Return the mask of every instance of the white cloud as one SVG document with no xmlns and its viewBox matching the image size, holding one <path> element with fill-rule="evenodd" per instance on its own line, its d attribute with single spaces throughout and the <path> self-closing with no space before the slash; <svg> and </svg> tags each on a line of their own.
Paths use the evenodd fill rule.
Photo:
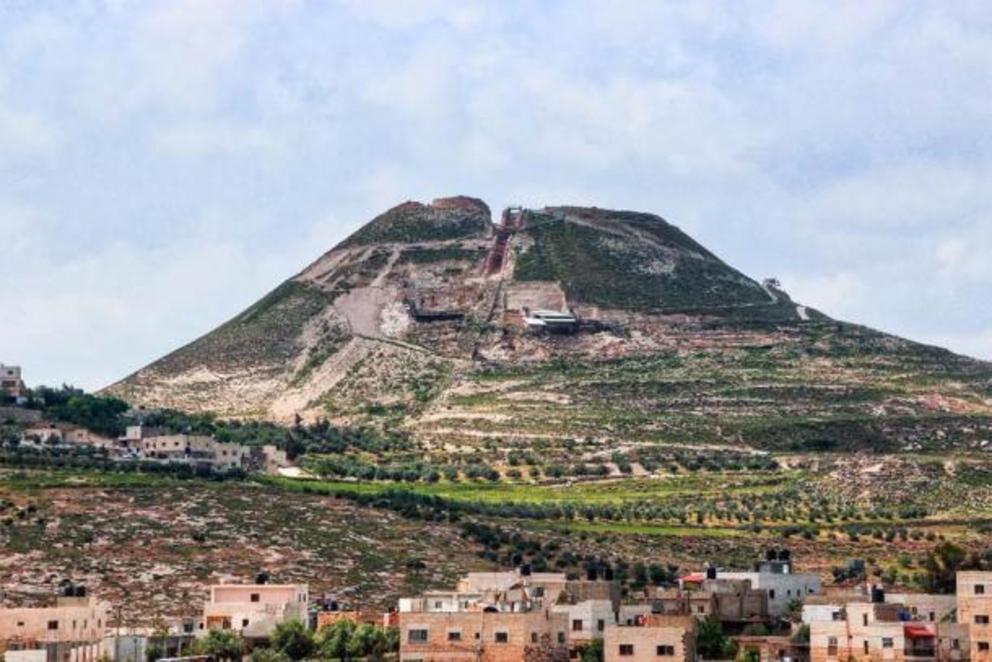
<svg viewBox="0 0 992 662">
<path fill-rule="evenodd" d="M 402 200 L 463 192 L 483 197 L 490 205 L 575 203 L 645 209 L 668 217 L 733 264 L 760 276 L 777 274 L 794 297 L 829 314 L 990 357 L 988 293 L 992 284 L 992 140 L 985 129 L 992 107 L 992 11 L 986 3 L 941 3 L 908 8 L 898 2 L 671 3 L 587 0 L 566 3 L 352 0 L 318 3 L 241 0 L 115 1 L 102 3 L 24 3 L 20 10 L 0 9 L 0 238 L 10 259 L 0 262 L 0 303 L 24 312 L 25 325 L 0 327 L 0 348 L 40 379 L 101 386 L 211 327 L 318 255 L 360 223 Z"/>
</svg>

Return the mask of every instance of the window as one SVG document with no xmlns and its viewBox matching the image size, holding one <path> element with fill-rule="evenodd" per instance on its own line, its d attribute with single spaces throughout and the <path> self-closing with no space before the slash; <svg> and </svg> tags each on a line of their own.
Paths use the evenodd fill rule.
<svg viewBox="0 0 992 662">
<path fill-rule="evenodd" d="M 862 621 L 863 619 L 863 626 L 867 626 L 868 624 L 868 614 L 866 613 L 861 616 L 863 616 Z"/>
<path fill-rule="evenodd" d="M 605 622 L 603 619 L 599 619 L 598 621 L 597 619 L 597 630 L 601 632 L 604 630 L 605 626 Z"/>
<path fill-rule="evenodd" d="M 974 594 L 979 595 L 981 595 L 985 593 L 985 588 L 984 584 L 976 584 L 974 587 Z"/>
<path fill-rule="evenodd" d="M 258 593 L 252 593 L 250 596 L 250 602 L 255 603 L 261 602 L 260 601 L 260 594 Z"/>
<path fill-rule="evenodd" d="M 843 620 L 842 617 L 842 613 L 839 611 L 833 611 L 831 615 L 833 621 L 839 621 Z"/>
<path fill-rule="evenodd" d="M 52 620 L 47 622 L 47 629 L 50 630 L 57 630 L 59 626 L 57 620 Z"/>
<path fill-rule="evenodd" d="M 447 640 L 453 642 L 458 642 L 462 640 L 461 631 L 449 631 L 447 634 Z"/>
<path fill-rule="evenodd" d="M 931 622 L 935 621 L 935 612 L 932 611 L 928 613 L 928 617 Z"/>
<path fill-rule="evenodd" d="M 536 644 L 538 641 L 538 635 L 536 632 L 532 632 L 531 635 L 531 642 Z"/>
<path fill-rule="evenodd" d="M 241 624 L 242 628 L 247 627 L 249 624 L 249 619 L 242 619 L 242 620 Z"/>
<path fill-rule="evenodd" d="M 838 652 L 838 641 L 836 637 L 828 637 L 828 656 L 836 657 Z"/>
<path fill-rule="evenodd" d="M 583 621 L 580 619 L 572 619 L 572 631 L 582 631 L 583 627 Z"/>
<path fill-rule="evenodd" d="M 977 624 L 989 624 L 989 615 L 974 615 L 974 622 Z"/>
<path fill-rule="evenodd" d="M 775 599 L 775 591 L 776 590 L 772 589 L 768 591 L 769 595 L 769 599 Z"/>
<path fill-rule="evenodd" d="M 77 626 L 77 622 L 74 618 L 74 620 L 72 620 L 72 629 L 75 630 Z"/>
<path fill-rule="evenodd" d="M 544 597 L 545 593 L 545 591 L 544 587 L 535 587 L 534 592 L 535 597 Z"/>
<path fill-rule="evenodd" d="M 960 640 L 958 639 L 952 639 L 951 644 L 951 648 L 955 650 L 959 650 L 960 648 Z"/>
<path fill-rule="evenodd" d="M 428 630 L 424 629 L 412 629 L 408 631 L 408 642 L 413 643 L 417 643 L 426 642 L 428 639 Z"/>
<path fill-rule="evenodd" d="M 865 654 L 869 654 L 869 642 L 865 639 L 863 642 L 863 650 Z"/>
<path fill-rule="evenodd" d="M 557 636 L 557 640 L 559 644 L 564 644 L 566 640 L 566 637 L 564 632 L 558 632 Z"/>
<path fill-rule="evenodd" d="M 703 605 L 699 605 L 697 608 L 697 612 L 700 613 L 704 613 L 704 607 Z"/>
<path fill-rule="evenodd" d="M 508 643 L 508 632 L 502 631 L 500 632 L 495 632 L 494 639 L 495 643 L 503 644 Z"/>
<path fill-rule="evenodd" d="M 619 644 L 619 656 L 632 656 L 634 653 L 634 646 L 631 644 Z"/>
<path fill-rule="evenodd" d="M 474 638 L 475 640 L 479 640 L 481 637 L 481 633 L 479 632 L 475 632 L 474 634 Z"/>
<path fill-rule="evenodd" d="M 17 626 L 22 627 L 24 626 L 24 622 L 22 621 L 18 621 L 17 624 Z"/>
<path fill-rule="evenodd" d="M 675 650 L 674 646 L 668 645 L 660 645 L 656 647 L 656 656 L 671 657 L 675 655 Z"/>
<path fill-rule="evenodd" d="M 884 637 L 882 639 L 882 647 L 885 648 L 892 648 L 894 647 L 894 643 L 892 638 Z"/>
<path fill-rule="evenodd" d="M 434 604 L 434 608 L 437 609 L 441 609 L 443 603 L 440 601 L 435 601 Z"/>
<path fill-rule="evenodd" d="M 980 651 L 990 651 L 989 642 L 985 641 L 980 641 L 978 642 L 977 643 L 977 650 Z"/>
</svg>

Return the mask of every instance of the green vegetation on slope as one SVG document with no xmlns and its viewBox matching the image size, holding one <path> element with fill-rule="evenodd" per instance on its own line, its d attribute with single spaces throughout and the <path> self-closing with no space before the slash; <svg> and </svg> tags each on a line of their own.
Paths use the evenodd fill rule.
<svg viewBox="0 0 992 662">
<path fill-rule="evenodd" d="M 166 373 L 179 372 L 203 365 L 229 370 L 236 367 L 262 365 L 280 369 L 295 358 L 300 349 L 298 339 L 306 324 L 323 311 L 330 302 L 324 292 L 309 284 L 288 280 L 241 314 L 207 335 L 167 356 L 153 365 L 155 369 Z"/>
<path fill-rule="evenodd" d="M 461 205 L 435 207 L 413 202 L 405 203 L 391 209 L 377 217 L 347 238 L 340 246 L 350 246 L 397 242 L 402 243 L 460 239 L 476 236 L 484 236 L 489 231 L 490 221 L 488 208 L 481 201 L 466 199 Z"/>
<path fill-rule="evenodd" d="M 571 300 L 608 307 L 653 312 L 667 312 L 717 309 L 730 306 L 771 304 L 768 295 L 758 286 L 709 254 L 701 255 L 689 251 L 680 240 L 670 247 L 630 238 L 534 212 L 528 219 L 534 242 L 516 261 L 515 278 L 521 281 L 559 281 Z"/>
</svg>

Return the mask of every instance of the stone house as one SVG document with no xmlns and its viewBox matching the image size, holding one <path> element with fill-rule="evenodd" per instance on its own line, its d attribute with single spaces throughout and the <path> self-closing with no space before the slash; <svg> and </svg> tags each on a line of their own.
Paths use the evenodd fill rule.
<svg viewBox="0 0 992 662">
<path fill-rule="evenodd" d="M 36 607 L 0 608 L 0 652 L 8 659 L 22 658 L 36 660 L 40 662 L 92 662 L 99 657 L 103 638 L 107 634 L 110 605 L 93 597 L 79 596 L 59 596 L 52 606 Z M 17 651 L 31 651 L 24 655 L 16 655 Z"/>
<path fill-rule="evenodd" d="M 604 662 L 656 662 L 660 660 L 667 661 L 689 662 L 695 659 L 695 640 L 696 618 L 689 615 L 675 616 L 671 615 L 649 614 L 637 616 L 631 625 L 623 624 L 610 624 L 605 627 L 604 636 Z"/>
<path fill-rule="evenodd" d="M 247 640 L 263 640 L 269 637 L 277 624 L 294 619 L 307 624 L 309 599 L 308 586 L 304 584 L 222 584 L 210 586 L 208 598 L 204 606 L 200 631 L 203 636 L 211 629 L 233 630 Z"/>
<path fill-rule="evenodd" d="M 868 598 L 831 605 L 821 605 L 803 610 L 803 620 L 810 628 L 810 658 L 812 662 L 824 662 L 836 660 L 892 660 L 898 662 L 909 660 L 936 660 L 942 647 L 939 642 L 947 638 L 948 656 L 939 659 L 957 659 L 952 652 L 961 648 L 961 639 L 953 639 L 961 633 L 956 624 L 916 620 L 904 604 L 884 602 L 884 592 L 873 588 Z"/>
<path fill-rule="evenodd" d="M 992 586 L 992 572 L 984 571 L 964 571 L 957 573 L 956 582 L 957 615 L 958 623 L 968 628 L 968 650 L 970 659 L 974 662 L 984 662 L 992 659 Z"/>
<path fill-rule="evenodd" d="M 481 610 L 454 612 L 425 612 L 411 611 L 399 613 L 400 645 L 400 660 L 427 662 L 445 660 L 459 660 L 485 662 L 519 662 L 536 655 L 552 659 L 567 658 L 567 615 L 544 609 L 520 612 L 505 612 Z"/>
</svg>

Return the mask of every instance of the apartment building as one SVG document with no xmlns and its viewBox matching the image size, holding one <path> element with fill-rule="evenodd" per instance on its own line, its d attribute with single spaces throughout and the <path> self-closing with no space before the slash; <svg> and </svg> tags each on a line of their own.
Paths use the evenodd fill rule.
<svg viewBox="0 0 992 662">
<path fill-rule="evenodd" d="M 636 616 L 631 624 L 609 624 L 604 629 L 604 662 L 647 662 L 670 661 L 688 662 L 695 659 L 695 640 L 696 618 L 689 615 L 673 615 L 645 614 Z"/>
<path fill-rule="evenodd" d="M 719 571 L 719 577 L 725 579 L 748 580 L 752 588 L 767 593 L 768 605 L 768 614 L 773 617 L 782 617 L 795 600 L 803 600 L 809 596 L 819 594 L 822 589 L 822 581 L 820 575 L 813 573 L 798 573 L 794 571 L 790 553 L 786 550 L 770 550 L 763 561 L 756 563 L 752 571 Z"/>
<path fill-rule="evenodd" d="M 678 588 L 658 591 L 655 596 L 660 605 L 659 612 L 670 614 L 692 614 L 702 619 L 714 613 L 723 622 L 751 622 L 767 620 L 769 613 L 769 591 L 754 588 L 751 579 L 733 578 L 711 566 L 701 573 L 693 573 L 679 578 Z"/>
<path fill-rule="evenodd" d="M 968 628 L 968 651 L 971 662 L 984 662 L 992 660 L 992 623 L 992 572 L 984 571 L 965 571 L 957 573 L 956 580 L 957 615 L 958 623 Z"/>
<path fill-rule="evenodd" d="M 474 611 L 452 612 L 399 612 L 400 646 L 400 660 L 408 662 L 419 661 L 423 662 L 469 660 L 476 662 L 516 662 L 543 654 L 552 660 L 567 655 L 567 615 L 543 609 L 520 612 L 504 612 L 483 609 Z"/>
<path fill-rule="evenodd" d="M 212 629 L 232 630 L 249 640 L 262 640 L 268 638 L 277 624 L 294 619 L 307 624 L 309 593 L 307 584 L 261 584 L 223 584 L 210 586 L 208 598 L 203 609 L 203 617 L 200 627 L 201 635 Z"/>
<path fill-rule="evenodd" d="M 147 459 L 188 463 L 198 466 L 205 466 L 218 471 L 243 468 L 250 449 L 239 444 L 219 442 L 208 436 L 181 434 L 147 437 L 135 441 L 133 446 L 140 456 Z"/>
<path fill-rule="evenodd" d="M 452 591 L 430 591 L 413 598 L 400 599 L 398 618 L 401 630 L 401 660 L 475 659 L 486 660 L 520 660 L 533 655 L 559 656 L 602 636 L 607 626 L 615 623 L 620 589 L 612 582 L 568 580 L 563 573 L 532 573 L 525 567 L 513 571 L 501 572 L 468 573 Z"/>
<path fill-rule="evenodd" d="M 810 657 L 812 662 L 825 662 L 837 660 L 892 660 L 898 662 L 909 660 L 936 660 L 941 648 L 939 641 L 947 638 L 948 657 L 940 659 L 955 659 L 953 651 L 961 648 L 960 639 L 954 640 L 961 630 L 954 624 L 915 620 L 905 605 L 885 602 L 883 591 L 872 588 L 868 599 L 830 605 L 824 604 L 803 610 L 803 619 L 810 629 Z"/>
<path fill-rule="evenodd" d="M 577 648 L 588 644 L 594 639 L 603 638 L 607 626 L 617 625 L 617 612 L 612 600 L 587 600 L 574 604 L 556 604 L 550 608 L 552 613 L 564 615 L 568 626 L 568 640 L 570 648 Z"/>
<path fill-rule="evenodd" d="M 8 660 L 20 659 L 41 662 L 92 662 L 100 656 L 102 640 L 107 632 L 110 607 L 108 603 L 83 595 L 59 596 L 52 606 L 38 607 L 0 608 L 0 653 Z"/>
</svg>

